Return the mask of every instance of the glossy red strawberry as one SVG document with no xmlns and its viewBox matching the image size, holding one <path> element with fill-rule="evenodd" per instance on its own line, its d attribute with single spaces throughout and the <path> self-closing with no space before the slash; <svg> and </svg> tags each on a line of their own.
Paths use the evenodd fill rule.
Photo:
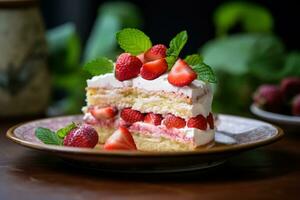
<svg viewBox="0 0 300 200">
<path fill-rule="evenodd" d="M 143 114 L 140 112 L 136 110 L 134 110 L 130 108 L 125 108 L 122 110 L 120 115 L 123 120 L 128 123 L 131 124 L 139 121 L 143 121 L 144 119 L 144 114 Z"/>
<path fill-rule="evenodd" d="M 142 63 L 139 58 L 135 57 L 137 56 L 132 56 L 131 54 L 127 53 L 122 53 L 117 59 L 116 63 L 115 72 L 116 79 L 117 79 L 120 81 L 128 80 L 138 76 L 141 66 L 142 68 Z"/>
<path fill-rule="evenodd" d="M 208 117 L 207 115 L 207 121 L 209 125 L 210 129 L 214 129 L 214 118 L 212 113 L 209 113 Z"/>
<path fill-rule="evenodd" d="M 165 45 L 161 44 L 157 44 L 157 45 L 152 46 L 150 49 L 145 52 L 144 57 L 145 61 L 148 62 L 159 59 L 167 57 L 166 56 L 167 47 Z"/>
<path fill-rule="evenodd" d="M 137 149 L 135 143 L 131 134 L 126 127 L 119 127 L 119 129 L 114 132 L 107 140 L 105 143 L 103 148 L 106 150 L 135 150 Z"/>
<path fill-rule="evenodd" d="M 137 55 L 137 57 L 142 63 L 146 63 L 144 56 L 144 53 L 140 53 L 142 54 Z"/>
<path fill-rule="evenodd" d="M 79 147 L 94 148 L 98 142 L 98 135 L 96 131 L 92 126 L 85 124 L 73 129 L 68 133 L 64 139 L 63 143 L 65 147 L 66 146 Z"/>
<path fill-rule="evenodd" d="M 161 125 L 161 122 L 163 118 L 161 114 L 148 113 L 145 117 L 144 120 L 145 123 L 149 123 L 150 124 L 157 125 L 155 126 Z"/>
<path fill-rule="evenodd" d="M 290 100 L 296 95 L 300 93 L 300 77 L 288 77 L 284 79 L 283 79 L 280 84 L 280 89 L 284 99 L 288 101 Z"/>
<path fill-rule="evenodd" d="M 114 107 L 110 106 L 109 107 L 99 108 L 97 107 L 93 107 L 90 112 L 91 112 L 91 113 L 96 119 L 101 120 L 110 119 L 116 116 L 117 112 L 117 109 Z"/>
<path fill-rule="evenodd" d="M 207 128 L 207 122 L 206 118 L 202 115 L 201 114 L 195 117 L 190 118 L 187 123 L 187 126 L 190 128 L 196 128 L 202 130 L 206 130 Z"/>
<path fill-rule="evenodd" d="M 161 75 L 167 71 L 168 67 L 168 65 L 165 59 L 163 58 L 159 59 L 154 61 L 148 62 L 142 65 L 141 72 L 140 72 L 142 77 L 147 80 L 152 80 L 157 78 Z"/>
<path fill-rule="evenodd" d="M 191 82 L 197 78 L 197 75 L 193 70 L 184 60 L 180 59 L 178 59 L 172 68 L 169 74 L 168 75 L 168 79 L 169 83 L 175 86 L 181 87 L 189 85 Z"/>
<path fill-rule="evenodd" d="M 185 127 L 186 123 L 186 121 L 184 119 L 171 114 L 168 114 L 163 121 L 163 124 L 168 128 L 181 128 Z"/>
</svg>

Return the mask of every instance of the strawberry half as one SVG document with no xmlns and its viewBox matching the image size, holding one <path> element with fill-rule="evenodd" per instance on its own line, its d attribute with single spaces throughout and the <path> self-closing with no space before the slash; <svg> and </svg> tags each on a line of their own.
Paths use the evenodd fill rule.
<svg viewBox="0 0 300 200">
<path fill-rule="evenodd" d="M 136 56 L 143 64 L 146 63 L 144 57 L 144 53 L 142 53 Z"/>
<path fill-rule="evenodd" d="M 121 111 L 120 115 L 122 119 L 126 122 L 130 124 L 132 124 L 139 121 L 143 121 L 144 119 L 144 114 L 143 114 L 140 112 L 136 110 L 134 110 L 130 108 L 125 108 Z"/>
<path fill-rule="evenodd" d="M 191 82 L 197 78 L 197 75 L 193 70 L 186 62 L 181 59 L 178 59 L 172 68 L 169 74 L 168 75 L 168 79 L 169 83 L 175 86 L 181 87 L 189 85 Z"/>
<path fill-rule="evenodd" d="M 147 80 L 151 80 L 155 79 L 167 71 L 168 65 L 165 59 L 163 58 L 159 59 L 154 61 L 148 62 L 144 64 L 143 65 L 141 69 L 141 76 L 145 79 Z"/>
<path fill-rule="evenodd" d="M 117 112 L 117 109 L 114 107 L 110 106 L 108 107 L 101 108 L 95 107 L 93 107 L 90 112 L 91 112 L 91 113 L 96 119 L 101 120 L 106 119 L 110 119 L 116 116 Z"/>
<path fill-rule="evenodd" d="M 206 130 L 207 128 L 207 122 L 206 118 L 202 115 L 201 114 L 195 117 L 190 118 L 187 123 L 187 126 L 190 128 L 196 128 L 202 130 Z"/>
<path fill-rule="evenodd" d="M 144 120 L 145 124 L 146 123 L 152 124 L 156 126 L 160 125 L 163 118 L 161 114 L 148 113 L 145 117 Z"/>
<path fill-rule="evenodd" d="M 185 127 L 186 123 L 184 119 L 171 114 L 168 114 L 165 118 L 163 122 L 164 125 L 168 128 L 181 128 Z"/>
<path fill-rule="evenodd" d="M 128 80 L 138 76 L 141 66 L 142 68 L 142 63 L 139 58 L 135 57 L 137 56 L 132 56 L 131 54 L 127 53 L 123 53 L 117 58 L 115 70 L 115 74 L 116 78 L 120 81 Z"/>
<path fill-rule="evenodd" d="M 209 113 L 208 117 L 207 115 L 207 121 L 209 125 L 210 129 L 214 129 L 214 118 L 212 113 Z"/>
<path fill-rule="evenodd" d="M 117 130 L 109 137 L 105 143 L 103 148 L 106 150 L 135 150 L 137 149 L 135 143 L 131 134 L 128 130 L 127 128 L 121 126 L 118 130 Z"/>
<path fill-rule="evenodd" d="M 163 58 L 167 57 L 166 56 L 167 47 L 165 45 L 161 44 L 157 44 L 157 45 L 152 46 L 150 49 L 145 52 L 144 57 L 145 61 L 148 62 Z"/>
</svg>

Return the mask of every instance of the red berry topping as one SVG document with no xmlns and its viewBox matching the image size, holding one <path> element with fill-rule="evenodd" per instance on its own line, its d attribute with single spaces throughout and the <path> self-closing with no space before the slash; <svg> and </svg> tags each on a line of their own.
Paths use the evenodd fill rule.
<svg viewBox="0 0 300 200">
<path fill-rule="evenodd" d="M 120 81 L 128 80 L 138 76 L 142 63 L 139 58 L 135 57 L 137 56 L 132 56 L 131 54 L 127 53 L 123 53 L 117 58 L 115 70 L 115 74 L 116 78 Z"/>
<path fill-rule="evenodd" d="M 285 100 L 289 101 L 290 100 L 296 95 L 300 93 L 300 78 L 298 77 L 289 77 L 282 80 L 280 85 L 280 89 Z"/>
<path fill-rule="evenodd" d="M 105 143 L 103 148 L 106 150 L 135 150 L 137 149 L 135 143 L 131 134 L 128 130 L 127 128 L 121 126 L 118 130 L 117 130 L 109 137 Z"/>
<path fill-rule="evenodd" d="M 191 82 L 197 78 L 197 75 L 193 70 L 186 62 L 181 59 L 178 59 L 172 68 L 169 74 L 168 75 L 168 79 L 169 83 L 175 86 L 181 87 L 189 85 Z"/>
<path fill-rule="evenodd" d="M 98 142 L 98 135 L 96 131 L 92 126 L 84 124 L 84 125 L 81 126 L 73 129 L 68 133 L 63 142 L 64 146 L 80 147 L 93 148 L 95 147 Z"/>
<path fill-rule="evenodd" d="M 165 45 L 161 44 L 158 44 L 153 46 L 148 50 L 146 51 L 144 57 L 146 62 L 148 62 L 159 59 L 167 57 L 166 56 L 167 47 Z"/>
<path fill-rule="evenodd" d="M 168 128 L 181 128 L 185 127 L 186 123 L 184 119 L 171 114 L 168 114 L 165 118 L 163 122 L 164 125 Z"/>
<path fill-rule="evenodd" d="M 292 102 L 292 114 L 296 116 L 300 116 L 300 93 L 295 97 L 294 98 Z"/>
<path fill-rule="evenodd" d="M 212 113 L 209 113 L 208 117 L 207 115 L 207 121 L 209 125 L 210 129 L 214 129 L 214 118 Z"/>
<path fill-rule="evenodd" d="M 255 93 L 253 98 L 255 103 L 260 106 L 261 106 L 265 109 L 272 112 L 280 112 L 282 109 L 282 96 L 279 88 L 275 85 L 261 85 L 257 90 Z"/>
<path fill-rule="evenodd" d="M 207 122 L 206 118 L 202 115 L 201 114 L 195 117 L 190 118 L 187 123 L 187 126 L 190 128 L 196 128 L 202 130 L 206 130 L 207 128 Z"/>
<path fill-rule="evenodd" d="M 149 80 L 151 80 L 155 79 L 167 71 L 168 67 L 168 65 L 165 59 L 163 58 L 159 59 L 154 61 L 148 62 L 144 64 L 143 65 L 141 69 L 141 75 L 144 79 Z"/>
<path fill-rule="evenodd" d="M 144 54 L 145 53 L 140 53 L 142 54 L 137 55 L 137 58 L 143 63 L 145 63 Z"/>
<path fill-rule="evenodd" d="M 163 118 L 161 114 L 148 113 L 145 117 L 144 120 L 145 123 L 149 123 L 150 124 L 157 125 L 155 126 L 161 125 L 161 122 Z"/>
<path fill-rule="evenodd" d="M 130 108 L 126 108 L 122 110 L 120 115 L 123 120 L 128 123 L 132 124 L 139 121 L 143 121 L 144 119 L 144 114 L 143 114 L 140 112 L 136 110 L 134 110 Z"/>
<path fill-rule="evenodd" d="M 91 113 L 95 118 L 99 120 L 110 119 L 116 116 L 117 112 L 117 109 L 114 107 L 111 106 L 102 108 L 94 107 L 93 107 L 90 112 L 91 112 Z"/>
</svg>

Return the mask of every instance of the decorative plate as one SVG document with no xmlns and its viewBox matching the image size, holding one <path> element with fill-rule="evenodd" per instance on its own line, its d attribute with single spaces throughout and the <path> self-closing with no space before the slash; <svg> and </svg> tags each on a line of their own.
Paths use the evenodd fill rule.
<svg viewBox="0 0 300 200">
<path fill-rule="evenodd" d="M 55 130 L 60 128 L 71 122 L 81 122 L 82 115 L 67 116 L 37 120 L 17 125 L 9 129 L 6 136 L 13 141 L 21 145 L 53 154 L 62 158 L 74 165 L 98 169 L 108 171 L 138 173 L 151 173 L 188 171 L 202 169 L 218 165 L 222 163 L 229 157 L 241 152 L 252 149 L 275 142 L 283 136 L 283 131 L 279 128 L 264 122 L 252 119 L 234 116 L 219 114 L 217 117 L 217 131 L 215 137 L 215 145 L 210 148 L 187 152 L 152 152 L 130 151 L 106 151 L 102 150 L 100 145 L 93 149 L 68 147 L 51 145 L 45 145 L 35 137 L 34 133 L 35 127 L 46 127 Z"/>
</svg>

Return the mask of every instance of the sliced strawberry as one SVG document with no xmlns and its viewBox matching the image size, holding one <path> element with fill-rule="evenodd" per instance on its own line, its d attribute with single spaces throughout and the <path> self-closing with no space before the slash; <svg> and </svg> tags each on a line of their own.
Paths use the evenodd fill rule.
<svg viewBox="0 0 300 200">
<path fill-rule="evenodd" d="M 150 49 L 145 52 L 144 57 L 145 61 L 148 62 L 159 59 L 167 57 L 166 56 L 167 47 L 165 45 L 161 44 L 157 44 L 157 45 L 152 46 Z"/>
<path fill-rule="evenodd" d="M 159 59 L 154 61 L 148 62 L 144 64 L 143 65 L 141 69 L 141 76 L 145 79 L 147 80 L 151 80 L 155 79 L 167 71 L 168 65 L 165 59 L 163 58 Z"/>
<path fill-rule="evenodd" d="M 123 53 L 117 58 L 115 70 L 115 74 L 116 78 L 120 81 L 128 80 L 138 76 L 141 66 L 142 68 L 142 63 L 139 58 L 135 57 L 137 56 L 132 56 L 131 54 L 127 53 Z"/>
<path fill-rule="evenodd" d="M 214 118 L 212 113 L 209 113 L 208 117 L 207 115 L 207 121 L 209 125 L 210 129 L 214 129 Z"/>
<path fill-rule="evenodd" d="M 137 55 L 137 59 L 138 57 L 139 59 L 142 63 L 146 63 L 145 59 L 144 58 L 144 53 L 140 53 L 142 54 Z"/>
<path fill-rule="evenodd" d="M 101 108 L 95 107 L 93 107 L 90 112 L 91 112 L 91 113 L 96 119 L 101 120 L 106 119 L 110 119 L 116 116 L 117 112 L 117 109 L 114 107 L 110 106 L 108 107 Z"/>
<path fill-rule="evenodd" d="M 120 115 L 122 119 L 126 122 L 130 124 L 140 121 L 143 121 L 144 119 L 144 114 L 143 114 L 140 112 L 136 110 L 134 110 L 130 108 L 126 108 L 122 110 Z"/>
<path fill-rule="evenodd" d="M 206 118 L 202 115 L 201 114 L 195 117 L 190 118 L 187 123 L 187 126 L 190 128 L 196 128 L 202 130 L 206 130 L 207 128 L 207 122 Z"/>
<path fill-rule="evenodd" d="M 146 123 L 152 124 L 156 126 L 160 125 L 163 118 L 161 114 L 148 113 L 145 117 L 144 120 L 145 124 Z"/>
<path fill-rule="evenodd" d="M 186 123 L 186 121 L 182 118 L 174 116 L 176 115 L 168 114 L 165 118 L 163 122 L 164 125 L 168 128 L 181 128 L 185 127 Z"/>
<path fill-rule="evenodd" d="M 135 150 L 137 149 L 135 143 L 131 134 L 128 130 L 127 128 L 121 126 L 118 130 L 117 130 L 109 137 L 105 143 L 103 148 L 106 150 Z"/>
<path fill-rule="evenodd" d="M 181 59 L 178 59 L 172 68 L 169 74 L 168 75 L 168 79 L 169 83 L 175 86 L 181 87 L 189 85 L 191 82 L 197 78 L 197 75 L 193 70 L 186 62 Z"/>
</svg>

